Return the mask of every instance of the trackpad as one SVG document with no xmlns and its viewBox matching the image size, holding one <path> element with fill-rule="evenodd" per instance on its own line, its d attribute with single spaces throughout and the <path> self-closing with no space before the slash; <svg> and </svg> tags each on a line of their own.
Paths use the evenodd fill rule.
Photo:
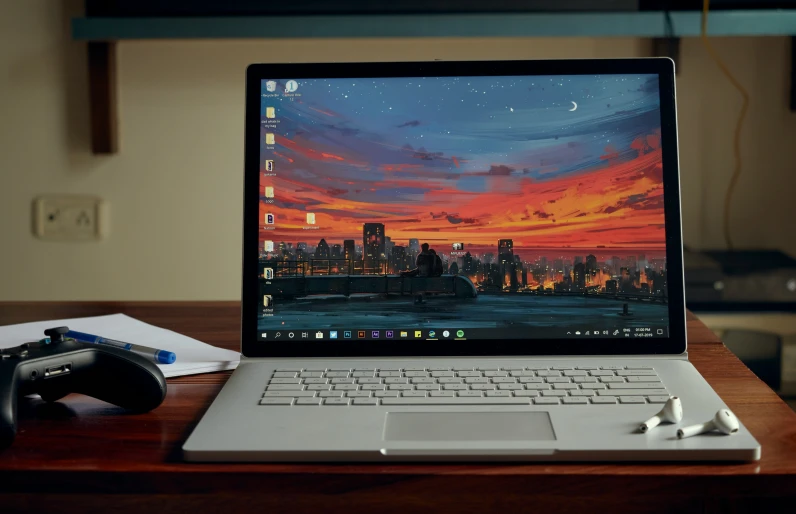
<svg viewBox="0 0 796 514">
<path fill-rule="evenodd" d="M 384 440 L 389 441 L 505 441 L 556 440 L 548 412 L 388 412 L 385 420 Z"/>
</svg>

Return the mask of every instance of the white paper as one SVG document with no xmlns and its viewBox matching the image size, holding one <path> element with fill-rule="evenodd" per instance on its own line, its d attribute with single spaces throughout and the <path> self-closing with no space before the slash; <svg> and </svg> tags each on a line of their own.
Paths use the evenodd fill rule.
<svg viewBox="0 0 796 514">
<path fill-rule="evenodd" d="M 240 356 L 238 352 L 216 347 L 172 331 L 151 325 L 122 314 L 114 314 L 103 316 L 45 321 L 4 326 L 0 326 L 0 348 L 14 347 L 26 342 L 35 341 L 45 337 L 43 331 L 50 327 L 67 326 L 72 330 L 96 335 L 129 343 L 170 351 L 176 354 L 176 361 L 172 364 L 157 364 L 166 377 L 171 377 L 234 369 L 239 365 Z"/>
</svg>

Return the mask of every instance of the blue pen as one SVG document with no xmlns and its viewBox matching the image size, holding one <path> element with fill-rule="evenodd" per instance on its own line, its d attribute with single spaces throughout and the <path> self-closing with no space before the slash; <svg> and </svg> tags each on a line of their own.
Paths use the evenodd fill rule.
<svg viewBox="0 0 796 514">
<path fill-rule="evenodd" d="M 165 364 L 173 364 L 176 360 L 176 355 L 172 352 L 152 348 L 140 345 L 132 344 L 123 342 L 85 333 L 70 330 L 64 337 L 72 338 L 82 342 L 105 345 L 125 350 L 127 350 L 152 360 L 156 363 Z"/>
</svg>

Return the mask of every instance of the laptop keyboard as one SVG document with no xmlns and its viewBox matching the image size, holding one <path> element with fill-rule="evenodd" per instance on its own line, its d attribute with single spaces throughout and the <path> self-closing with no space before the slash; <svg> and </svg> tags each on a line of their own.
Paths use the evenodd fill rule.
<svg viewBox="0 0 796 514">
<path fill-rule="evenodd" d="M 670 396 L 653 367 L 639 366 L 589 366 L 471 367 L 345 368 L 281 368 L 272 373 L 259 405 L 298 406 L 446 405 L 588 405 L 665 403 Z"/>
</svg>

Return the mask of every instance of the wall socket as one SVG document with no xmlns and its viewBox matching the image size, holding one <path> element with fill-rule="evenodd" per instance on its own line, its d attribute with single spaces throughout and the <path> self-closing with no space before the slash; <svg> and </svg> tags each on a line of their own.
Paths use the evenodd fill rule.
<svg viewBox="0 0 796 514">
<path fill-rule="evenodd" d="M 56 241 L 94 241 L 102 239 L 107 233 L 107 205 L 101 198 L 91 196 L 65 195 L 44 195 L 35 199 L 33 205 L 33 230 L 35 235 L 42 239 Z"/>
</svg>

